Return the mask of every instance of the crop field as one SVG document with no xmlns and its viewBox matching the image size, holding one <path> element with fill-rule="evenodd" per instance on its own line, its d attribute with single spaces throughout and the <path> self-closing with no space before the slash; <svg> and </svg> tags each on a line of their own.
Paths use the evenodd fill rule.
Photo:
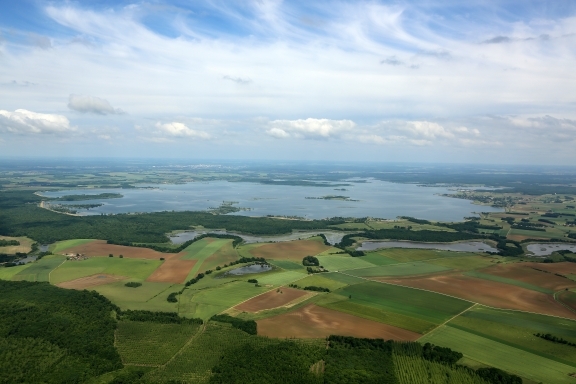
<svg viewBox="0 0 576 384">
<path fill-rule="evenodd" d="M 547 294 L 551 294 L 555 291 L 548 289 L 544 288 L 521 281 L 495 275 L 481 272 L 477 271 L 470 271 L 465 273 L 466 276 L 498 282 L 513 285 L 535 291 Z"/>
<path fill-rule="evenodd" d="M 347 286 L 348 284 L 341 282 L 325 277 L 325 276 L 329 274 L 313 274 L 309 275 L 301 280 L 297 281 L 297 283 L 300 287 L 313 286 L 321 287 L 330 289 L 332 292 L 340 288 Z"/>
<path fill-rule="evenodd" d="M 271 264 L 278 267 L 286 270 L 301 271 L 305 274 L 305 267 L 300 263 L 284 260 L 273 260 L 269 262 Z"/>
<path fill-rule="evenodd" d="M 116 346 L 124 364 L 136 364 L 159 365 L 164 364 L 182 348 L 188 340 L 198 332 L 200 326 L 195 324 L 162 324 L 147 322 L 125 321 L 119 321 L 116 333 Z"/>
<path fill-rule="evenodd" d="M 566 290 L 557 294 L 556 298 L 562 303 L 568 306 L 574 310 L 576 311 L 576 292 L 572 291 L 566 291 Z"/>
<path fill-rule="evenodd" d="M 456 328 L 463 330 L 494 341 L 500 342 L 513 347 L 521 349 L 528 352 L 572 366 L 576 369 L 576 348 L 570 346 L 548 341 L 533 335 L 539 331 L 533 329 L 501 323 L 490 320 L 482 319 L 475 317 L 473 313 L 469 317 L 467 312 L 450 321 L 449 325 Z M 554 331 L 550 333 L 557 335 Z"/>
<path fill-rule="evenodd" d="M 318 238 L 315 239 L 290 241 L 265 244 L 258 247 L 250 248 L 249 253 L 255 257 L 263 257 L 267 259 L 278 259 L 289 260 L 300 263 L 305 256 L 312 255 L 316 255 L 332 247 L 326 245 Z"/>
<path fill-rule="evenodd" d="M 565 262 L 559 263 L 554 263 L 554 266 L 550 268 L 547 264 L 541 263 L 522 262 L 516 263 L 499 264 L 482 270 L 481 273 L 489 274 L 526 283 L 530 285 L 541 287 L 549 291 L 555 291 L 562 290 L 566 288 L 576 287 L 576 282 L 570 280 L 566 278 L 555 275 L 554 273 L 566 274 L 572 270 L 576 271 L 573 264 Z M 542 270 L 551 272 L 549 273 L 543 272 Z"/>
<path fill-rule="evenodd" d="M 435 273 L 449 270 L 449 268 L 423 262 L 419 262 L 415 263 L 405 263 L 392 265 L 388 265 L 370 268 L 358 269 L 347 271 L 349 274 L 360 277 L 376 277 L 399 276 L 421 275 Z"/>
<path fill-rule="evenodd" d="M 395 285 L 372 282 L 365 282 L 340 289 L 337 293 L 341 295 L 351 297 L 352 302 L 372 307 L 386 311 L 420 319 L 433 323 L 438 324 L 463 311 L 473 304 L 465 301 L 431 292 L 416 290 Z"/>
<path fill-rule="evenodd" d="M 236 306 L 235 309 L 242 311 L 250 312 L 254 313 L 259 311 L 266 310 L 288 305 L 292 302 L 308 295 L 309 296 L 313 295 L 313 293 L 307 291 L 291 288 L 283 287 L 276 290 L 272 290 L 270 291 L 255 297 Z"/>
<path fill-rule="evenodd" d="M 498 342 L 449 326 L 444 326 L 420 338 L 419 342 L 429 342 L 437 345 L 451 348 L 462 352 L 465 356 L 477 361 L 515 374 L 537 382 L 554 383 L 573 383 L 574 379 L 567 375 L 575 371 L 574 367 L 551 360 L 502 343 Z"/>
<path fill-rule="evenodd" d="M 97 274 L 106 274 L 123 276 L 139 280 L 144 280 L 156 270 L 162 263 L 160 260 L 139 259 L 126 259 L 103 257 L 93 257 L 86 260 L 73 261 L 69 260 L 65 262 L 51 274 L 51 282 L 57 284 L 68 281 Z"/>
<path fill-rule="evenodd" d="M 251 277 L 258 280 L 259 284 L 263 285 L 267 285 L 280 286 L 289 284 L 297 281 L 304 278 L 306 275 L 300 272 L 292 271 L 281 271 L 283 272 L 271 273 L 267 273 L 263 275 L 259 276 L 255 275 Z"/>
<path fill-rule="evenodd" d="M 0 240 L 14 240 L 18 241 L 21 245 L 10 246 L 6 246 L 0 247 L 0 253 L 10 254 L 14 254 L 18 252 L 23 253 L 27 253 L 31 251 L 31 246 L 34 241 L 26 237 L 16 237 L 0 236 Z"/>
<path fill-rule="evenodd" d="M 80 290 L 93 288 L 97 286 L 109 284 L 114 282 L 124 280 L 128 278 L 123 276 L 100 274 L 94 275 L 73 280 L 64 282 L 56 285 L 62 288 L 71 289 L 76 289 Z"/>
<path fill-rule="evenodd" d="M 232 246 L 232 240 L 228 240 L 218 249 L 214 253 L 204 260 L 204 262 L 201 266 L 203 271 L 210 269 L 212 270 L 218 266 L 222 266 L 238 259 L 238 254 L 236 250 Z"/>
<path fill-rule="evenodd" d="M 462 253 L 458 252 L 424 249 L 415 249 L 393 248 L 383 249 L 372 253 L 397 261 L 395 263 L 406 263 L 448 257 L 457 257 L 462 255 Z"/>
<path fill-rule="evenodd" d="M 53 255 L 49 256 L 46 256 L 40 260 L 33 263 L 28 267 L 13 275 L 12 280 L 42 281 L 49 281 L 50 273 L 56 268 L 65 261 L 65 257 Z"/>
<path fill-rule="evenodd" d="M 111 244 L 107 244 L 105 240 L 92 240 L 84 243 L 78 244 L 71 247 L 63 248 L 57 253 L 75 253 L 84 254 L 87 256 L 107 256 L 112 253 L 116 257 L 122 254 L 124 258 L 149 259 L 159 260 L 161 258 L 169 259 L 170 258 L 176 258 L 176 254 L 164 253 L 158 252 L 147 248 L 124 246 Z"/>
<path fill-rule="evenodd" d="M 147 281 L 154 282 L 164 282 L 181 283 L 185 283 L 187 277 L 192 269 L 196 263 L 196 260 L 175 260 L 167 260 L 162 263 L 147 279 Z"/>
<path fill-rule="evenodd" d="M 471 374 L 466 368 L 456 365 L 452 367 L 435 362 L 429 361 L 418 357 L 403 355 L 394 355 L 394 362 L 396 375 L 400 384 L 428 384 L 432 382 L 436 383 L 457 384 L 489 384 L 474 374 Z"/>
<path fill-rule="evenodd" d="M 322 276 L 323 277 L 342 283 L 348 285 L 352 285 L 356 284 L 365 283 L 366 281 L 367 280 L 361 278 L 349 275 L 348 274 L 338 273 L 330 272 L 332 273 L 323 273 Z"/>
<path fill-rule="evenodd" d="M 182 253 L 181 259 L 185 259 L 204 260 L 212 255 L 226 244 L 232 242 L 232 240 L 226 239 L 204 238 L 200 240 L 193 243 L 185 249 Z"/>
<path fill-rule="evenodd" d="M 335 271 L 362 268 L 374 267 L 375 265 L 364 260 L 362 258 L 346 256 L 318 256 L 319 264 L 330 271 Z"/>
<path fill-rule="evenodd" d="M 373 338 L 379 338 L 410 341 L 416 340 L 420 335 L 414 332 L 348 314 L 330 309 L 317 306 L 312 303 L 291 312 L 257 321 L 258 325 L 258 334 L 269 337 L 282 338 L 323 338 L 333 334 L 358 337 Z"/>
<path fill-rule="evenodd" d="M 367 319 L 387 324 L 414 332 L 423 334 L 429 331 L 435 327 L 435 324 L 427 321 L 407 316 L 392 312 L 388 312 L 380 309 L 365 305 L 359 304 L 350 300 L 346 299 L 344 300 L 325 303 L 319 302 L 318 305 L 331 309 Z"/>
<path fill-rule="evenodd" d="M 517 286 L 483 279 L 460 275 L 448 275 L 427 277 L 389 280 L 396 284 L 439 292 L 489 306 L 505 309 L 513 309 L 576 319 L 576 313 L 572 312 L 555 301 L 552 296 Z"/>
</svg>

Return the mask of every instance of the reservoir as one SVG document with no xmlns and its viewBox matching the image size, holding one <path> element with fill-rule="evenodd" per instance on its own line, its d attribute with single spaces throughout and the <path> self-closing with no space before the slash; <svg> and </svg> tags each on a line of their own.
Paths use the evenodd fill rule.
<svg viewBox="0 0 576 384">
<path fill-rule="evenodd" d="M 576 253 L 576 244 L 562 243 L 536 243 L 527 245 L 526 249 L 530 252 L 537 256 L 546 256 L 551 254 L 556 251 L 565 250 L 569 250 Z"/>
<path fill-rule="evenodd" d="M 412 216 L 417 218 L 438 221 L 462 221 L 464 217 L 473 216 L 475 212 L 502 212 L 499 208 L 474 205 L 471 201 L 442 196 L 454 192 L 445 187 L 424 187 L 413 184 L 402 184 L 369 179 L 340 182 L 336 185 L 319 187 L 314 186 L 271 185 L 247 182 L 230 182 L 221 180 L 208 182 L 193 182 L 182 184 L 140 185 L 133 189 L 79 189 L 43 192 L 42 195 L 48 197 L 60 197 L 66 195 L 112 193 L 119 193 L 124 196 L 120 198 L 86 200 L 81 203 L 103 204 L 89 209 L 76 209 L 80 215 L 90 215 L 170 211 L 205 211 L 211 208 L 217 208 L 225 202 L 241 210 L 230 214 L 250 216 L 295 216 L 307 219 L 318 219 L 334 217 L 366 217 L 392 219 L 398 216 Z M 326 196 L 343 196 L 349 199 L 326 199 Z M 80 203 L 59 201 L 63 205 Z"/>
<path fill-rule="evenodd" d="M 391 248 L 405 248 L 428 249 L 465 252 L 497 252 L 499 250 L 483 242 L 475 241 L 452 243 L 428 243 L 405 241 L 366 241 L 361 244 L 361 246 L 356 249 L 362 251 L 370 251 L 378 249 Z"/>
</svg>

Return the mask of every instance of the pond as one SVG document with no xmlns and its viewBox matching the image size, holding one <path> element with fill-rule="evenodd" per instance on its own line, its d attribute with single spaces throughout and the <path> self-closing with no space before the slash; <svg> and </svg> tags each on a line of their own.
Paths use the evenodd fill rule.
<svg viewBox="0 0 576 384">
<path fill-rule="evenodd" d="M 131 189 L 92 189 L 89 194 L 112 193 L 121 193 L 122 198 L 88 200 L 90 204 L 102 204 L 90 209 L 74 208 L 82 215 L 93 215 L 142 212 L 175 211 L 202 211 L 219 207 L 225 202 L 241 210 L 230 214 L 249 216 L 262 216 L 273 215 L 302 217 L 308 219 L 318 219 L 338 216 L 343 217 L 355 217 L 394 218 L 402 215 L 437 221 L 460 221 L 465 217 L 472 216 L 474 212 L 501 212 L 502 209 L 486 206 L 473 205 L 471 201 L 442 196 L 456 192 L 444 187 L 422 187 L 415 184 L 405 184 L 386 182 L 373 179 L 350 180 L 336 184 L 327 184 L 323 187 L 283 185 L 273 185 L 245 182 L 230 182 L 221 180 L 206 182 L 193 182 L 182 184 L 143 184 Z M 66 190 L 42 192 L 42 196 L 55 197 L 88 193 L 85 189 Z M 74 204 L 78 205 L 78 202 L 57 201 L 61 205 Z M 338 199 L 328 198 L 340 195 L 349 199 Z M 338 186 L 346 183 L 344 189 Z"/>
<path fill-rule="evenodd" d="M 546 256 L 551 254 L 556 251 L 565 250 L 569 250 L 576 253 L 576 244 L 562 243 L 533 243 L 526 246 L 527 250 L 537 256 Z"/>
<path fill-rule="evenodd" d="M 404 248 L 427 249 L 454 251 L 465 252 L 497 252 L 499 250 L 483 242 L 475 241 L 452 243 L 428 243 L 405 241 L 366 241 L 361 243 L 361 246 L 356 249 L 360 251 L 369 251 L 386 248 Z"/>
<path fill-rule="evenodd" d="M 206 233 L 223 234 L 238 236 L 242 238 L 247 243 L 278 242 L 310 238 L 319 234 L 324 234 L 331 245 L 339 243 L 344 235 L 352 232 L 345 232 L 337 231 L 334 232 L 322 230 L 317 231 L 295 232 L 289 234 L 273 236 L 262 236 L 250 235 L 222 230 L 196 230 L 194 231 L 188 231 L 170 235 L 170 239 L 173 244 L 181 244 L 198 236 Z"/>
<path fill-rule="evenodd" d="M 234 269 L 227 272 L 222 276 L 226 276 L 231 275 L 237 276 L 249 274 L 253 274 L 257 273 L 266 272 L 272 270 L 272 266 L 268 264 L 253 264 L 251 265 L 245 266 Z"/>
</svg>

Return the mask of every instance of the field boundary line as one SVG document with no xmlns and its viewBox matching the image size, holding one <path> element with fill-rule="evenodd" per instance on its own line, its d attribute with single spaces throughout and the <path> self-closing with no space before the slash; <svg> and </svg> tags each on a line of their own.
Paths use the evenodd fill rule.
<svg viewBox="0 0 576 384">
<path fill-rule="evenodd" d="M 201 326 L 197 333 L 192 336 L 171 358 L 167 360 L 165 364 L 158 365 L 158 367 L 165 367 L 186 349 L 195 339 L 205 332 L 207 325 L 208 321 L 205 321 Z"/>
<path fill-rule="evenodd" d="M 452 317 L 441 324 L 440 324 L 431 330 L 427 333 L 421 336 L 419 339 L 422 337 L 429 335 L 433 333 L 437 330 L 444 326 L 451 321 L 456 318 L 460 316 L 466 312 L 470 310 L 478 305 L 479 304 L 475 303 L 473 305 L 467 308 L 461 312 Z"/>
<path fill-rule="evenodd" d="M 564 303 L 556 298 L 556 296 L 559 292 L 563 292 L 561 289 L 560 291 L 554 292 L 553 297 L 555 301 L 556 302 L 560 304 L 572 312 L 576 313 L 576 310 L 575 310 Z"/>
<path fill-rule="evenodd" d="M 49 272 L 48 278 L 48 282 L 49 284 L 51 283 L 50 279 L 51 281 L 51 273 L 57 269 L 67 261 L 67 259 L 64 259 L 62 263 L 60 264 L 55 268 Z"/>
<path fill-rule="evenodd" d="M 360 277 L 344 273 L 345 272 L 337 272 L 351 277 L 355 277 L 361 279 L 371 282 L 384 284 L 402 287 L 417 290 L 433 293 L 453 298 L 464 301 L 491 309 L 505 311 L 509 311 L 532 314 L 552 317 L 565 320 L 574 321 L 576 322 L 576 319 L 560 316 L 548 314 L 534 312 L 515 309 L 494 307 L 484 304 L 461 298 L 447 294 L 425 289 L 421 288 L 411 287 L 393 283 L 375 280 L 367 279 L 369 278 Z"/>
</svg>

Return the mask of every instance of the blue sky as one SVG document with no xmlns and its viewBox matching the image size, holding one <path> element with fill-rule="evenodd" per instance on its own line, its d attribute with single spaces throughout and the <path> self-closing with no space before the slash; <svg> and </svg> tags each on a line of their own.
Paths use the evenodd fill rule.
<svg viewBox="0 0 576 384">
<path fill-rule="evenodd" d="M 576 134 L 576 2 L 570 1 L 313 1 L 103 1 L 0 1 L 0 154 L 5 156 L 138 157 L 185 157 L 201 159 L 339 160 L 543 164 L 574 164 Z"/>
</svg>

